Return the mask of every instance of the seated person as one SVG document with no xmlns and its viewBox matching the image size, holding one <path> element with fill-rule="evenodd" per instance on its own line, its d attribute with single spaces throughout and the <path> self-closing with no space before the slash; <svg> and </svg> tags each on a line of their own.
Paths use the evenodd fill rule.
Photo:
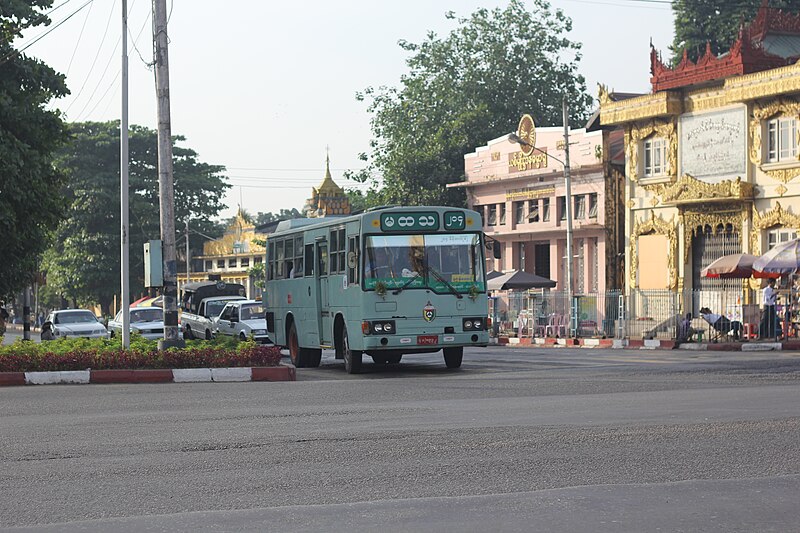
<svg viewBox="0 0 800 533">
<path fill-rule="evenodd" d="M 678 325 L 677 338 L 677 344 L 691 341 L 692 337 L 699 331 L 691 327 L 691 322 L 693 317 L 691 313 L 687 313 L 684 318 L 680 321 Z"/>
<path fill-rule="evenodd" d="M 727 335 L 732 332 L 734 340 L 739 340 L 742 329 L 742 324 L 738 321 L 730 321 L 727 317 L 714 313 L 707 307 L 700 308 L 700 314 L 703 319 L 710 324 L 713 329 L 719 333 Z"/>
</svg>

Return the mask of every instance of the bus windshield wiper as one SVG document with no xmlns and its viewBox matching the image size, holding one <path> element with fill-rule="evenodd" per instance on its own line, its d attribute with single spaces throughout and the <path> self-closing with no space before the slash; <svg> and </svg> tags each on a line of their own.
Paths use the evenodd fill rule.
<svg viewBox="0 0 800 533">
<path fill-rule="evenodd" d="M 446 285 L 449 290 L 459 299 L 463 299 L 463 295 L 444 278 L 444 276 L 432 267 L 428 265 L 425 269 L 430 273 L 440 282 Z"/>
<path fill-rule="evenodd" d="M 416 273 L 411 277 L 401 286 L 393 291 L 393 295 L 397 295 L 413 283 L 416 279 L 420 277 L 421 276 L 417 273 Z"/>
</svg>

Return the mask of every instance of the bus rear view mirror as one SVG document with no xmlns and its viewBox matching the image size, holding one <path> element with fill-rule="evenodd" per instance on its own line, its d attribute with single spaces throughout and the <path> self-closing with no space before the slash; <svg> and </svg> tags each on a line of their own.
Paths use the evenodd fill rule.
<svg viewBox="0 0 800 533">
<path fill-rule="evenodd" d="M 353 269 L 357 267 L 357 255 L 354 251 L 350 251 L 347 256 L 347 263 L 349 268 Z"/>
<path fill-rule="evenodd" d="M 493 241 L 492 243 L 492 247 L 493 255 L 494 259 L 501 259 L 502 252 L 501 251 L 501 243 L 498 241 Z"/>
</svg>

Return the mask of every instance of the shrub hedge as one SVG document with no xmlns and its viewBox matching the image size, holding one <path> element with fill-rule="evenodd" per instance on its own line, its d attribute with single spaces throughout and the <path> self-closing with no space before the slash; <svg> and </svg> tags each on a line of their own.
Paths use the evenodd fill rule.
<svg viewBox="0 0 800 533">
<path fill-rule="evenodd" d="M 69 338 L 39 343 L 18 340 L 10 345 L 0 345 L 0 372 L 52 371 L 118 369 L 143 369 L 278 366 L 281 355 L 278 347 L 258 345 L 251 341 L 239 342 L 231 337 L 211 340 L 187 340 L 185 349 L 174 348 L 162 351 L 157 350 L 157 341 L 151 341 L 132 334 L 130 349 L 123 350 L 120 339 L 91 339 Z"/>
</svg>

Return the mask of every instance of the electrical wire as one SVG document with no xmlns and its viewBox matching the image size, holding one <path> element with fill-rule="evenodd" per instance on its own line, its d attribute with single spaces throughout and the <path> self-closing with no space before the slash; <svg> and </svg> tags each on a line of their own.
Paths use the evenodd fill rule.
<svg viewBox="0 0 800 533">
<path fill-rule="evenodd" d="M 74 59 L 79 46 L 87 23 L 93 7 L 93 2 L 92 2 L 81 27 L 81 29 L 72 54 L 64 77 L 68 77 Z"/>
<path fill-rule="evenodd" d="M 116 0 L 113 0 L 111 9 L 103 35 L 95 57 L 89 70 L 78 92 L 72 101 L 64 111 L 66 115 L 78 99 L 82 93 L 94 69 L 94 67 L 99 57 L 105 41 L 116 4 Z"/>
<path fill-rule="evenodd" d="M 55 30 L 70 19 L 80 11 L 93 2 L 93 0 L 89 0 L 64 19 L 37 37 L 21 49 L 15 49 L 10 52 L 1 58 L 0 59 L 0 67 L 14 56 L 22 53 Z M 62 4 L 57 7 L 60 7 L 65 4 Z"/>
</svg>

